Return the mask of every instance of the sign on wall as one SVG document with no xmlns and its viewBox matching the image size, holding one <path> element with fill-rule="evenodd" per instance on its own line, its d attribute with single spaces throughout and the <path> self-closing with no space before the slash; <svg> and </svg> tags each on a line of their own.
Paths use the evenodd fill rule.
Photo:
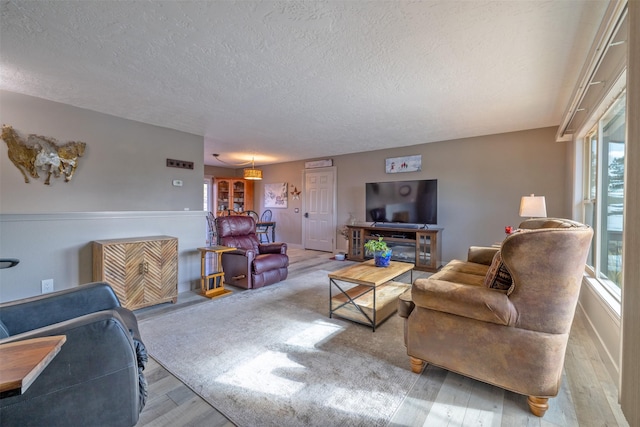
<svg viewBox="0 0 640 427">
<path fill-rule="evenodd" d="M 414 155 L 412 156 L 408 156 L 391 158 L 387 158 L 385 162 L 385 172 L 388 173 L 413 172 L 417 171 L 421 171 L 421 155 Z"/>
</svg>

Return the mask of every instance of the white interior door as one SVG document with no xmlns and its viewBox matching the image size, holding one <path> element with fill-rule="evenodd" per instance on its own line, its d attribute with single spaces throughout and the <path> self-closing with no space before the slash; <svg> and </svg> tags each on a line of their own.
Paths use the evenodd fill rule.
<svg viewBox="0 0 640 427">
<path fill-rule="evenodd" d="M 335 245 L 336 226 L 335 219 L 335 215 L 336 174 L 335 167 L 323 168 L 305 170 L 305 180 L 303 212 L 303 245 L 305 249 L 333 252 Z"/>
</svg>

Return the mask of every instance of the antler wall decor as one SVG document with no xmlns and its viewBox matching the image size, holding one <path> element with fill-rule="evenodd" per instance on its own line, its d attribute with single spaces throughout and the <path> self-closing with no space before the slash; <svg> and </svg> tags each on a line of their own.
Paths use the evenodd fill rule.
<svg viewBox="0 0 640 427">
<path fill-rule="evenodd" d="M 55 139 L 33 134 L 29 135 L 26 142 L 22 140 L 12 127 L 8 125 L 3 125 L 1 137 L 8 146 L 8 157 L 22 174 L 26 183 L 30 183 L 29 176 L 35 179 L 40 178 L 38 171 L 48 174 L 44 184 L 49 186 L 51 176 L 58 177 L 63 174 L 66 182 L 71 180 L 77 167 L 78 157 L 82 157 L 86 148 L 86 143 L 77 141 L 71 141 L 59 146 Z"/>
</svg>

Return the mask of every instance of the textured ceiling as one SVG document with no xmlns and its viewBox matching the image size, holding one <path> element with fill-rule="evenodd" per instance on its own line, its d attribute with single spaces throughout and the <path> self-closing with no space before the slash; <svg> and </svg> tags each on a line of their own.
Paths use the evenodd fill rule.
<svg viewBox="0 0 640 427">
<path fill-rule="evenodd" d="M 563 0 L 545 1 L 455 1 L 235 1 L 2 1 L 0 29 L 1 88 L 130 119 L 205 136 L 205 164 L 217 164 L 210 154 L 237 161 L 255 156 L 256 165 L 313 158 L 466 137 L 558 125 L 608 2 Z"/>
</svg>

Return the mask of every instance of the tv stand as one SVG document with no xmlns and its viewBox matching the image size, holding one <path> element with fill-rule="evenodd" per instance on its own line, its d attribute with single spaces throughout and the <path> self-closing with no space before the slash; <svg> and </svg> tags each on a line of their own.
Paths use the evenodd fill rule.
<svg viewBox="0 0 640 427">
<path fill-rule="evenodd" d="M 369 240 L 382 238 L 392 250 L 391 260 L 414 263 L 416 270 L 435 272 L 442 266 L 441 255 L 441 245 L 442 227 L 418 228 L 411 228 L 411 225 L 395 223 L 390 228 L 388 223 L 381 223 L 370 226 L 348 225 L 349 235 L 348 239 L 349 243 L 348 258 L 355 261 L 364 261 L 373 257 L 372 254 L 367 254 L 363 245 Z"/>
<path fill-rule="evenodd" d="M 408 223 L 403 223 L 383 222 L 378 223 L 373 223 L 371 227 L 380 228 L 394 228 L 415 229 L 424 229 L 428 228 L 426 224 Z"/>
</svg>

